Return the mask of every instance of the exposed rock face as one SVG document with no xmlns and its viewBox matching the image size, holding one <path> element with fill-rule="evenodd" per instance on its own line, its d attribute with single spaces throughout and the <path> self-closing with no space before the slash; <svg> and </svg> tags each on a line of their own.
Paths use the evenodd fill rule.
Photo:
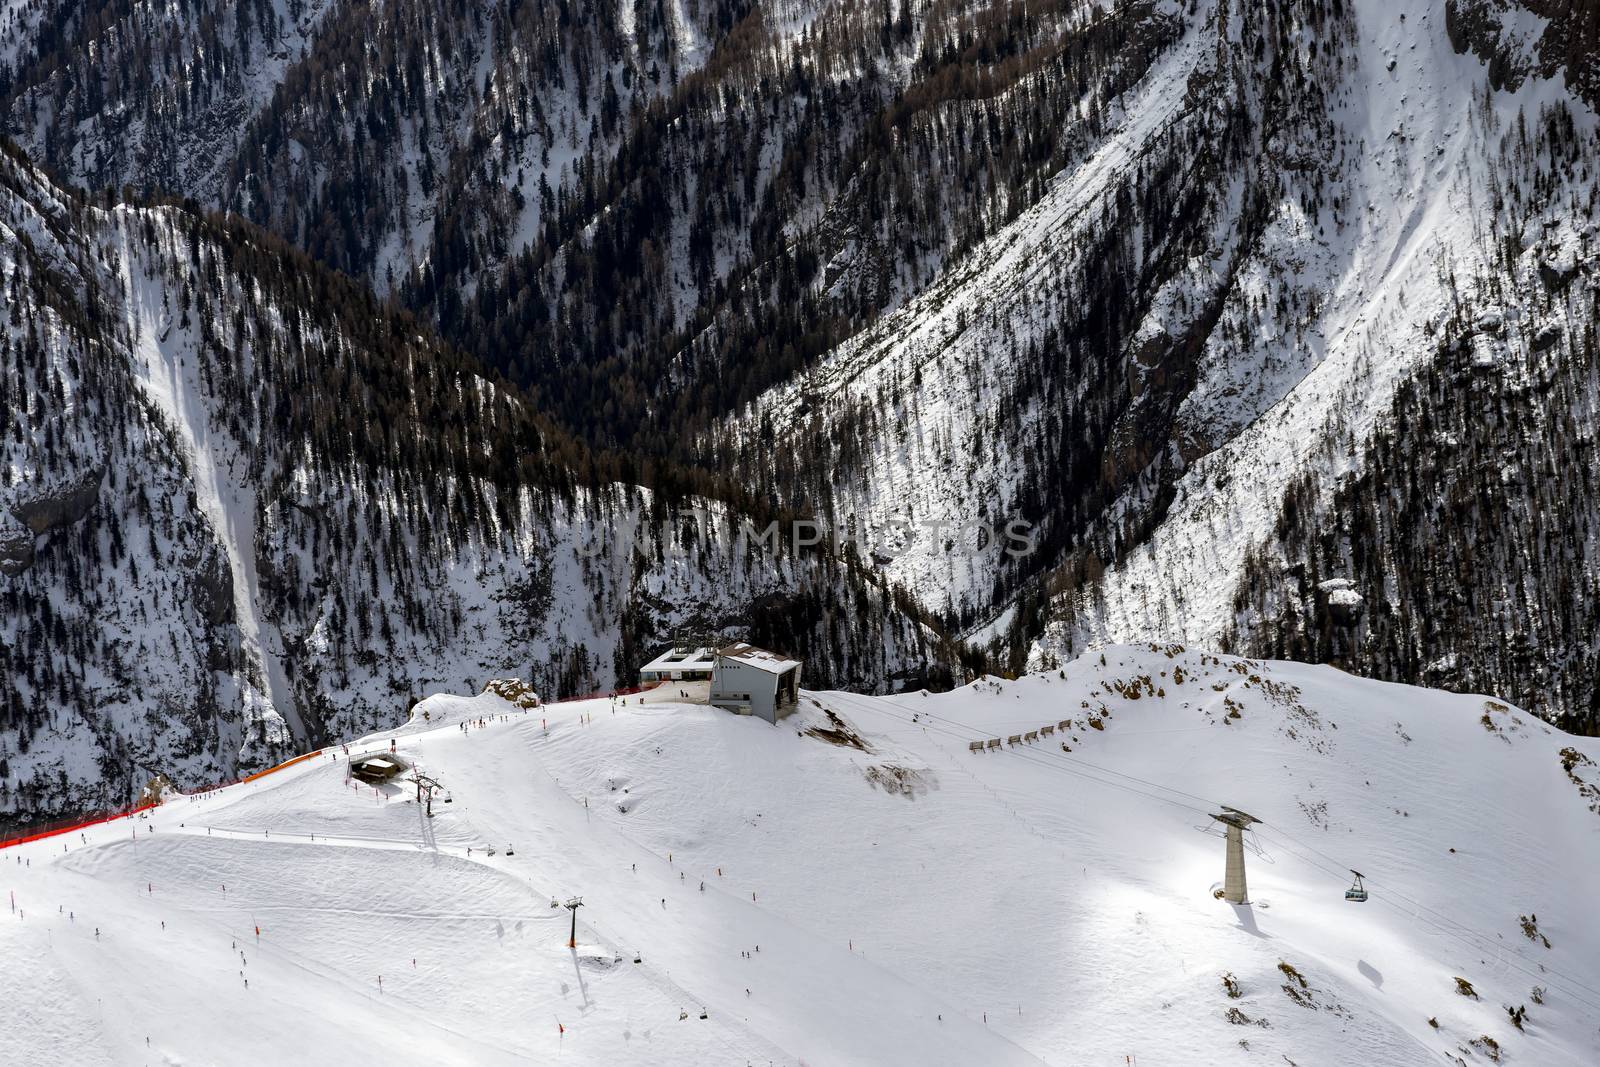
<svg viewBox="0 0 1600 1067">
<path fill-rule="evenodd" d="M 1452 44 L 1460 52 L 1471 52 L 1487 62 L 1490 81 L 1497 88 L 1515 90 L 1530 73 L 1545 77 L 1562 77 L 1569 89 L 1592 105 L 1600 103 L 1600 75 L 1595 68 L 1595 56 L 1600 50 L 1600 5 L 1591 0 L 1446 0 L 1445 25 Z M 1542 31 L 1535 39 L 1518 35 L 1516 14 L 1520 8 L 1546 20 Z"/>
<path fill-rule="evenodd" d="M 213 547 L 204 553 L 191 569 L 193 575 L 192 592 L 194 604 L 202 619 L 212 628 L 236 622 L 233 575 L 225 553 Z"/>
<path fill-rule="evenodd" d="M 197 613 L 207 629 L 205 664 L 210 671 L 227 674 L 239 668 L 242 658 L 233 572 L 227 554 L 220 546 L 208 545 L 186 571 L 191 575 L 191 598 Z"/>
<path fill-rule="evenodd" d="M 91 511 L 97 502 L 104 473 L 103 468 L 98 468 L 51 486 L 28 486 L 23 488 L 8 512 L 0 511 L 0 575 L 15 576 L 30 568 L 35 558 L 35 538 L 79 521 Z"/>
<path fill-rule="evenodd" d="M 1354 583 L 1348 578 L 1338 578 L 1325 581 L 1319 584 L 1318 588 L 1325 600 L 1327 612 L 1331 621 L 1337 625 L 1348 627 L 1358 623 L 1365 609 L 1364 600 L 1354 587 Z"/>
<path fill-rule="evenodd" d="M 104 473 L 103 469 L 95 469 L 57 487 L 30 489 L 12 508 L 12 513 L 38 536 L 76 522 L 85 517 L 97 501 Z"/>
</svg>

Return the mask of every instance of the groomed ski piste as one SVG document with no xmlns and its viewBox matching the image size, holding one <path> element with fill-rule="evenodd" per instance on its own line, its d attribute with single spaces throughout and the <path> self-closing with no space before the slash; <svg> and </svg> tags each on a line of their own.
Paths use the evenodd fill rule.
<svg viewBox="0 0 1600 1067">
<path fill-rule="evenodd" d="M 1239 660 L 1166 645 L 1092 652 L 1059 672 L 886 698 L 818 691 L 778 726 L 675 700 L 677 690 L 524 709 L 493 695 L 430 697 L 403 728 L 348 745 L 349 754 L 394 751 L 443 786 L 427 819 L 409 776 L 379 789 L 350 780 L 340 747 L 253 782 L 167 802 L 143 816 L 0 851 L 0 1004 L 0 1064 L 406 1063 L 753 1064 L 1596 1064 L 1600 1051 L 1600 741 L 1570 737 L 1499 701 L 1358 680 L 1331 667 Z M 1247 837 L 1248 907 L 1218 900 L 1225 847 L 1210 816 L 1226 803 L 1263 820 Z M 1351 866 L 1366 875 L 1369 902 L 1346 902 Z M 576 949 L 567 948 L 572 898 L 579 897 Z M 1001 748 L 974 754 L 970 742 L 995 737 Z M 1050 726 L 1035 742 L 1004 742 Z"/>
</svg>

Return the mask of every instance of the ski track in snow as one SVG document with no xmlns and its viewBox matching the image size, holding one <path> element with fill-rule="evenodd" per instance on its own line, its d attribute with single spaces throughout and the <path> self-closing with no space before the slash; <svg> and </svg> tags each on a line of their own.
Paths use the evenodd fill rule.
<svg viewBox="0 0 1600 1067">
<path fill-rule="evenodd" d="M 407 726 L 351 744 L 351 752 L 396 750 L 447 788 L 426 820 L 409 785 L 352 787 L 337 749 L 258 781 L 167 802 L 150 815 L 0 852 L 0 872 L 21 913 L 0 914 L 0 994 L 17 1015 L 0 1034 L 0 1062 L 330 1062 L 348 1056 L 448 1063 L 1093 1063 L 1417 1063 L 1469 1053 L 1488 1034 L 1510 1062 L 1581 1066 L 1600 1056 L 1600 933 L 1588 919 L 1600 881 L 1600 802 L 1561 769 L 1560 748 L 1600 758 L 1600 741 L 1567 737 L 1522 712 L 1467 697 L 1361 680 L 1324 668 L 1119 645 L 1055 674 L 979 682 L 943 696 L 804 693 L 801 712 L 776 727 L 703 707 L 588 700 L 524 712 L 495 696 L 428 698 Z M 1206 816 L 1221 801 L 1264 819 L 1247 860 L 1253 906 L 1214 901 L 1223 852 Z M 1035 728 L 1065 717 L 1069 726 L 1038 744 L 975 756 L 966 740 Z M 867 752 L 798 735 L 827 708 L 864 740 Z M 1342 900 L 1350 864 L 1367 873 L 1374 899 L 1358 907 Z M 583 896 L 576 952 L 566 948 L 568 896 Z M 1280 961 L 1306 977 L 1309 1006 L 1290 999 Z M 1524 938 L 1517 916 L 1527 913 L 1552 945 Z M 1506 1005 L 1528 1005 L 1526 1029 L 1511 1027 Z M 889 768 L 902 768 L 909 793 L 885 789 Z M 1457 974 L 1475 984 L 1476 1000 L 1453 991 Z M 1235 975 L 1242 996 L 1227 997 L 1221 974 Z M 1229 1023 L 1231 1007 L 1266 1026 Z"/>
</svg>

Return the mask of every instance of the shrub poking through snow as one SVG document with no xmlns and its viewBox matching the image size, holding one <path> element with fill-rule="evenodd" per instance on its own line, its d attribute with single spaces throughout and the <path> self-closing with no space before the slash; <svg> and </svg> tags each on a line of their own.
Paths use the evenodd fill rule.
<svg viewBox="0 0 1600 1067">
<path fill-rule="evenodd" d="M 1485 1034 L 1471 1041 L 1470 1044 L 1481 1051 L 1492 1062 L 1500 1062 L 1500 1046 L 1494 1038 Z"/>
<path fill-rule="evenodd" d="M 1308 981 L 1294 966 L 1285 961 L 1280 961 L 1277 968 L 1288 980 L 1281 987 L 1287 996 L 1298 1005 L 1305 1007 L 1316 1007 L 1310 994 Z"/>
<path fill-rule="evenodd" d="M 1460 995 L 1474 999 L 1478 999 L 1478 996 L 1471 982 L 1464 978 L 1459 976 L 1455 976 L 1454 980 L 1456 984 L 1456 992 Z"/>
<path fill-rule="evenodd" d="M 866 778 L 875 788 L 880 787 L 889 795 L 901 795 L 911 800 L 927 792 L 931 775 L 927 772 L 890 764 L 869 766 L 864 773 Z"/>
</svg>

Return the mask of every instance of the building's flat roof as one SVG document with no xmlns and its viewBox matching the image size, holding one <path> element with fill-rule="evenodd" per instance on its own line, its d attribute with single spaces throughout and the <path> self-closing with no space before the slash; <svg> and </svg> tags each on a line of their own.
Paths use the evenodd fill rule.
<svg viewBox="0 0 1600 1067">
<path fill-rule="evenodd" d="M 801 661 L 786 657 L 743 642 L 739 642 L 725 647 L 716 653 L 719 657 L 775 674 L 782 674 L 801 665 Z"/>
<path fill-rule="evenodd" d="M 641 672 L 654 671 L 691 670 L 712 670 L 715 659 L 715 651 L 708 648 L 693 648 L 673 647 L 665 651 L 641 668 Z"/>
</svg>

